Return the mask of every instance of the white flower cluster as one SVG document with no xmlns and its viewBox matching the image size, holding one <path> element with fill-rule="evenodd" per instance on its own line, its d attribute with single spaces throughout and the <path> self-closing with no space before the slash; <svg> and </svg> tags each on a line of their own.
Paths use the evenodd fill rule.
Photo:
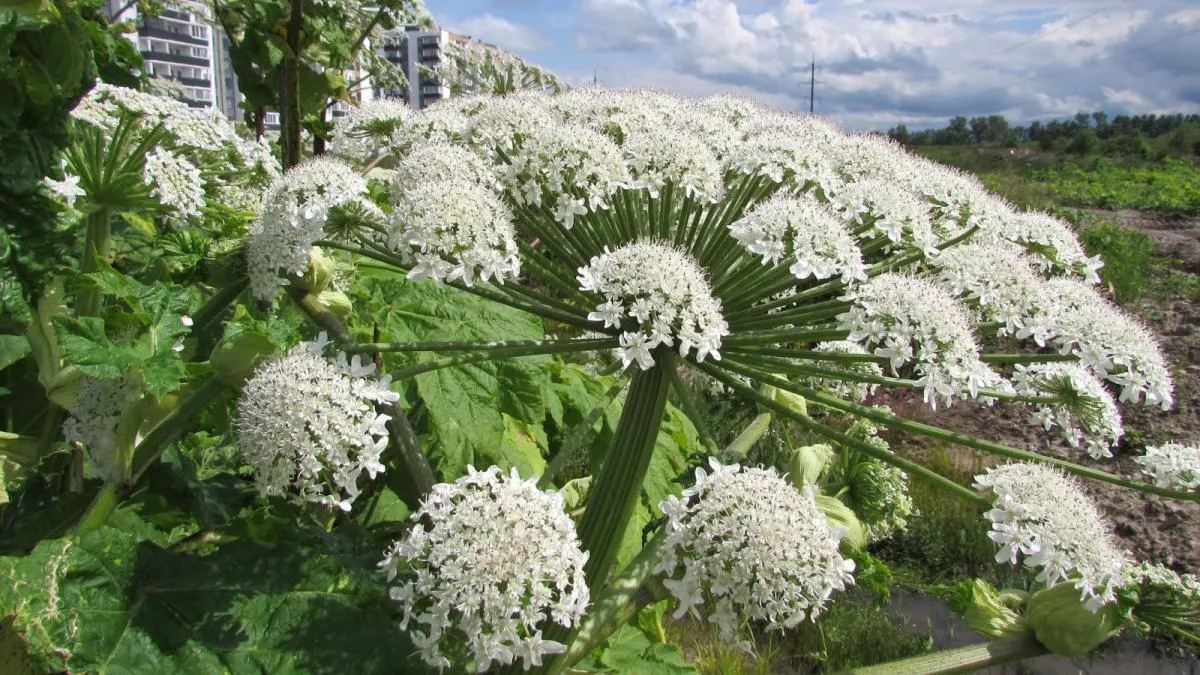
<svg viewBox="0 0 1200 675">
<path fill-rule="evenodd" d="M 335 125 L 329 148 L 331 154 L 350 160 L 365 162 L 386 150 L 388 143 L 398 127 L 415 114 L 414 109 L 401 99 L 389 98 L 380 98 L 362 103 L 354 108 Z"/>
<path fill-rule="evenodd" d="M 707 603 L 709 621 L 718 625 L 723 640 L 736 644 L 738 627 L 743 620 L 763 621 L 771 629 L 793 628 L 807 618 L 816 619 L 834 591 L 843 591 L 853 580 L 854 561 L 841 558 L 838 548 L 845 531 L 831 526 L 816 502 L 812 485 L 800 492 L 772 469 L 744 468 L 736 464 L 725 466 L 710 458 L 711 474 L 698 467 L 694 486 L 684 491 L 682 499 L 672 496 L 659 505 L 666 518 L 667 549 L 655 571 L 665 573 L 664 585 L 679 601 L 675 619 Z"/>
<path fill-rule="evenodd" d="M 356 355 L 349 361 L 340 351 L 333 362 L 323 356 L 328 340 L 323 332 L 315 342 L 302 342 L 286 355 L 261 365 L 245 385 L 239 399 L 235 425 L 238 447 L 246 462 L 254 468 L 258 490 L 263 496 L 291 495 L 293 501 L 314 503 L 348 512 L 359 493 L 358 480 L 364 470 L 371 479 L 385 470 L 379 459 L 388 442 L 387 416 L 376 413 L 373 403 L 393 403 L 400 397 L 389 389 L 390 377 L 373 378 L 374 364 Z"/>
<path fill-rule="evenodd" d="M 478 281 L 503 283 L 506 277 L 516 278 L 521 270 L 511 213 L 498 196 L 479 183 L 461 179 L 448 181 L 427 180 L 408 186 L 394 202 L 390 222 L 391 228 L 388 245 L 412 263 L 408 279 L 432 279 L 437 285 L 461 279 L 468 287 Z"/>
<path fill-rule="evenodd" d="M 781 261 L 790 261 L 789 271 L 798 279 L 814 278 L 820 281 L 836 275 L 844 282 L 865 281 L 867 276 L 861 253 L 844 221 L 811 194 L 795 196 L 778 194 L 749 209 L 740 219 L 730 224 L 730 235 L 751 253 L 761 256 L 764 264 L 777 264 Z"/>
<path fill-rule="evenodd" d="M 1030 257 L 1009 242 L 978 243 L 973 241 L 954 246 L 942 251 L 931 260 L 941 279 L 954 293 L 978 304 L 980 318 L 1003 324 L 997 331 L 1000 336 L 1032 337 L 1043 347 L 1052 336 L 1052 326 L 1032 318 L 1047 315 L 1054 310 L 1053 300 L 1045 294 L 1045 281 L 1034 271 Z"/>
<path fill-rule="evenodd" d="M 440 139 L 414 142 L 407 154 L 396 165 L 390 180 L 390 197 L 393 202 L 401 200 L 409 188 L 422 182 L 439 183 L 445 184 L 456 181 L 473 182 L 490 189 L 499 195 L 501 188 L 491 166 L 478 156 L 465 148 Z"/>
<path fill-rule="evenodd" d="M 924 390 L 924 400 L 934 408 L 939 401 L 949 404 L 968 393 L 975 398 L 980 388 L 1006 388 L 1006 383 L 981 360 L 968 313 L 948 292 L 932 281 L 886 272 L 854 288 L 846 297 L 855 303 L 851 310 L 839 316 L 840 327 L 852 331 L 848 339 L 868 347 L 877 345 L 872 353 L 889 359 L 893 372 L 913 361 L 920 377 L 915 383 Z"/>
<path fill-rule="evenodd" d="M 1126 577 L 1129 584 L 1147 586 L 1168 592 L 1176 598 L 1190 604 L 1191 608 L 1200 608 L 1200 579 L 1191 574 L 1180 574 L 1160 564 L 1141 562 L 1136 565 L 1126 566 Z"/>
<path fill-rule="evenodd" d="M 1045 213 L 1037 212 L 1020 212 L 1003 205 L 996 214 L 982 225 L 979 241 L 983 242 L 1000 240 L 1020 244 L 1029 251 L 1039 270 L 1045 273 L 1057 273 L 1080 278 L 1088 284 L 1099 283 L 1098 269 L 1104 265 L 1099 255 L 1089 257 L 1069 225 L 1060 219 Z M 981 205 L 996 204 L 998 198 L 992 197 L 991 201 L 977 200 Z"/>
<path fill-rule="evenodd" d="M 1047 319 L 1053 323 L 1056 344 L 1061 352 L 1078 355 L 1081 364 L 1094 372 L 1097 376 L 1108 380 L 1121 387 L 1119 401 L 1124 402 L 1139 402 L 1144 394 L 1147 404 L 1157 404 L 1165 411 L 1174 405 L 1173 380 L 1156 338 L 1137 319 L 1115 306 L 1084 282 L 1068 279 L 1051 279 L 1046 285 L 1047 293 L 1057 301 L 1054 313 Z"/>
<path fill-rule="evenodd" d="M 418 112 L 397 127 L 391 141 L 394 150 L 402 152 L 418 141 L 431 140 L 454 141 L 460 140 L 465 135 L 469 117 L 460 110 L 461 101 L 452 97 L 441 100 Z"/>
<path fill-rule="evenodd" d="M 376 207 L 364 197 L 367 193 L 367 182 L 348 165 L 334 158 L 318 157 L 306 161 L 294 167 L 271 183 L 263 195 L 259 219 L 249 226 L 246 241 L 246 255 L 252 293 L 260 300 L 270 302 L 274 300 L 280 286 L 288 284 L 287 276 L 301 277 L 306 269 L 313 244 L 322 238 L 331 207 L 354 203 L 360 205 L 372 213 L 381 215 Z"/>
<path fill-rule="evenodd" d="M 66 442 L 80 446 L 87 452 L 96 476 L 106 481 L 115 479 L 121 475 L 122 468 L 116 455 L 117 427 L 124 411 L 134 405 L 142 393 L 135 379 L 128 376 L 122 379 L 102 379 L 84 376 L 77 398 L 69 408 L 71 414 L 63 424 L 62 429 Z"/>
<path fill-rule="evenodd" d="M 151 188 L 151 196 L 156 198 L 161 205 L 171 210 L 167 217 L 168 221 L 180 224 L 186 223 L 189 219 L 199 216 L 205 205 L 204 182 L 199 169 L 185 158 L 158 147 L 146 156 L 143 174 L 143 182 Z"/>
<path fill-rule="evenodd" d="M 501 180 L 516 204 L 553 209 L 555 219 L 570 230 L 575 216 L 609 207 L 608 200 L 617 189 L 629 185 L 631 178 L 620 148 L 607 137 L 586 127 L 568 124 L 551 126 L 529 140 L 511 157 Z"/>
<path fill-rule="evenodd" d="M 1084 449 L 1092 459 L 1112 457 L 1112 449 L 1123 435 L 1123 426 L 1116 403 L 1100 380 L 1079 365 L 1064 363 L 1016 365 L 1012 381 L 1016 394 L 1031 396 L 1057 396 L 1060 403 L 1039 405 L 1031 419 L 1048 431 L 1056 427 L 1071 447 Z"/>
<path fill-rule="evenodd" d="M 526 61 L 512 53 L 494 46 L 474 41 L 463 42 L 455 40 L 447 43 L 437 73 L 440 79 L 449 85 L 454 93 L 488 92 L 494 90 L 500 80 L 510 80 L 514 88 L 539 90 L 543 89 L 558 90 L 562 85 L 552 72 Z"/>
<path fill-rule="evenodd" d="M 934 232 L 929 203 L 893 181 L 868 178 L 845 184 L 830 197 L 831 205 L 838 210 L 847 221 L 856 225 L 862 224 L 870 225 L 870 236 L 884 236 L 893 244 L 908 244 L 927 256 L 937 253 L 938 236 Z"/>
<path fill-rule="evenodd" d="M 466 141 L 478 150 L 498 158 L 500 153 L 510 154 L 527 139 L 536 136 L 543 130 L 560 122 L 548 107 L 545 94 L 529 91 L 521 91 L 499 97 L 483 96 L 477 98 L 478 104 L 470 107 L 465 103 L 460 103 L 459 109 L 470 112 L 465 135 Z"/>
<path fill-rule="evenodd" d="M 835 396 L 848 400 L 861 403 L 874 393 L 879 385 L 870 383 L 828 378 L 809 378 L 810 385 L 827 391 Z M 814 360 L 811 365 L 818 367 L 839 369 L 868 375 L 883 376 L 883 369 L 875 362 L 853 362 Z M 860 355 L 869 353 L 857 343 L 845 340 L 819 343 L 813 350 L 832 354 L 855 354 Z"/>
<path fill-rule="evenodd" d="M 482 473 L 469 466 L 467 475 L 450 484 L 437 484 L 411 519 L 415 523 L 405 539 L 395 542 L 380 565 L 391 582 L 404 564 L 411 572 L 403 583 L 390 589 L 390 597 L 404 606 L 401 624 L 427 664 L 440 669 L 452 665 L 438 645 L 448 633 L 461 632 L 455 641 L 464 639 L 479 673 L 491 669 L 494 662 L 504 667 L 520 658 L 525 669 L 542 664 L 542 656 L 564 652 L 565 645 L 542 638 L 542 628 L 550 622 L 569 629 L 579 624 L 590 600 L 583 570 L 588 554 L 582 551 L 572 522 L 565 512 L 561 493 L 539 491 L 536 479 L 522 480 L 515 468 L 505 477 L 495 465 Z"/>
<path fill-rule="evenodd" d="M 660 345 L 673 346 L 677 340 L 680 355 L 686 357 L 692 348 L 696 348 L 696 359 L 700 362 L 710 355 L 719 361 L 722 338 L 730 333 L 723 317 L 720 300 L 714 297 L 699 265 L 684 252 L 661 243 L 637 242 L 592 258 L 588 266 L 578 269 L 581 291 L 600 293 L 605 299 L 588 317 L 590 321 L 602 321 L 606 327 L 622 328 L 622 321 L 632 319 L 637 330 L 624 330 L 620 337 L 621 357 L 626 368 L 635 361 L 644 371 L 655 365 L 651 351 Z"/>
<path fill-rule="evenodd" d="M 1015 564 L 1023 558 L 1026 567 L 1041 569 L 1036 579 L 1049 587 L 1063 580 L 1072 580 L 1090 610 L 1094 612 L 1104 605 L 1115 601 L 1115 590 L 1125 584 L 1123 573 L 1128 556 L 1119 549 L 1103 515 L 1075 480 L 1056 469 L 1037 463 L 1013 463 L 988 469 L 986 474 L 976 476 L 975 488 L 990 489 L 995 495 L 993 509 L 984 514 L 993 525 L 989 537 L 1001 547 L 996 556 L 997 562 Z"/>
<path fill-rule="evenodd" d="M 711 149 L 695 136 L 680 130 L 656 128 L 648 131 L 628 134 L 621 148 L 632 175 L 630 187 L 647 189 L 651 197 L 657 198 L 664 186 L 668 184 L 681 189 L 686 196 L 711 203 L 719 201 L 724 192 L 723 179 L 719 164 Z"/>
<path fill-rule="evenodd" d="M 1144 474 L 1153 477 L 1155 485 L 1183 490 L 1200 490 L 1200 446 L 1175 443 L 1167 443 L 1160 446 L 1148 446 L 1144 455 L 1136 458 Z"/>
</svg>

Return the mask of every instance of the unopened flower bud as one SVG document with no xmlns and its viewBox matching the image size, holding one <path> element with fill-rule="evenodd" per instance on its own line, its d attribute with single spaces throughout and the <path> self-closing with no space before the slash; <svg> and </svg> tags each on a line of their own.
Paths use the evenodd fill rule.
<svg viewBox="0 0 1200 675">
<path fill-rule="evenodd" d="M 228 386 L 239 388 L 253 373 L 256 367 L 275 352 L 275 346 L 266 336 L 256 333 L 244 333 L 222 340 L 211 353 L 210 360 L 215 374 Z"/>
<path fill-rule="evenodd" d="M 983 580 L 974 579 L 967 588 L 966 606 L 961 613 L 968 627 L 981 635 L 992 639 L 1013 638 L 1027 635 L 1030 631 L 1027 620 L 1016 611 L 1024 604 L 1024 598 L 1008 590 L 1000 592 Z"/>
<path fill-rule="evenodd" d="M 335 269 L 335 262 L 319 247 L 314 246 L 309 253 L 308 264 L 302 277 L 291 284 L 295 287 L 313 294 L 319 294 L 326 289 L 332 280 Z"/>
<path fill-rule="evenodd" d="M 341 319 L 344 320 L 351 314 L 353 307 L 350 298 L 344 293 L 340 291 L 324 290 L 316 297 L 322 304 Z"/>
<path fill-rule="evenodd" d="M 1075 658 L 1087 653 L 1115 634 L 1120 627 L 1119 612 L 1116 604 L 1109 604 L 1096 611 L 1089 609 L 1082 600 L 1080 591 L 1070 582 L 1064 582 L 1038 592 L 1030 597 L 1026 606 L 1026 618 L 1038 641 L 1055 654 L 1069 658 Z"/>
</svg>

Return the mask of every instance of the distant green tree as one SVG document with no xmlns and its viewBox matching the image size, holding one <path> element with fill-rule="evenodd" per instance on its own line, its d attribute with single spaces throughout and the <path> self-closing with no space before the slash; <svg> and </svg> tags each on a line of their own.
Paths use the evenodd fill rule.
<svg viewBox="0 0 1200 675">
<path fill-rule="evenodd" d="M 1086 155 L 1095 154 L 1100 150 L 1100 141 L 1094 129 L 1086 128 L 1082 128 L 1077 131 L 1072 138 L 1066 149 L 1070 153 L 1082 156 Z"/>
</svg>

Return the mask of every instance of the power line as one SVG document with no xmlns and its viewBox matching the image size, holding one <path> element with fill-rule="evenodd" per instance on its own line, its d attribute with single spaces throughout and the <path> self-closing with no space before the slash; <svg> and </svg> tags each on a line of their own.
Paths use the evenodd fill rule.
<svg viewBox="0 0 1200 675">
<path fill-rule="evenodd" d="M 1036 41 L 1055 31 L 1063 28 L 1072 27 L 1127 1 L 1128 0 L 1118 0 L 1080 18 L 1061 25 L 1056 25 L 1048 30 L 1044 29 L 1040 30 L 1031 37 L 1016 44 L 1003 49 L 987 57 L 989 59 L 1012 51 L 1018 48 Z"/>
</svg>

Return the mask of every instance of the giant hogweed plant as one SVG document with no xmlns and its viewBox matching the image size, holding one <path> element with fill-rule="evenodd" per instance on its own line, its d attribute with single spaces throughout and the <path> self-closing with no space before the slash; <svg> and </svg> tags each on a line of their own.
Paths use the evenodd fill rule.
<svg viewBox="0 0 1200 675">
<path fill-rule="evenodd" d="M 121 90 L 101 89 L 78 110 L 78 143 L 54 189 L 86 213 L 88 240 L 73 316 L 49 298 L 29 333 L 46 386 L 70 413 L 60 433 L 102 488 L 87 500 L 63 498 L 30 515 L 67 525 L 32 537 L 30 556 L 5 563 L 20 582 L 0 596 L 31 653 L 85 671 L 111 661 L 178 669 L 321 669 L 322 659 L 351 654 L 383 670 L 397 650 L 432 669 L 605 667 L 596 650 L 640 609 L 663 597 L 717 625 L 722 638 L 747 649 L 750 628 L 786 630 L 819 617 L 834 595 L 852 585 L 863 546 L 903 529 L 912 509 L 906 481 L 919 479 L 986 506 L 999 563 L 1024 564 L 1042 588 L 1030 596 L 968 584 L 955 599 L 973 627 L 999 642 L 952 664 L 960 668 L 1039 654 L 1088 652 L 1124 624 L 1196 637 L 1196 581 L 1131 559 L 1080 485 L 1082 478 L 1178 499 L 1197 500 L 1198 449 L 1178 443 L 1148 449 L 1141 461 L 1148 483 L 904 418 L 870 398 L 886 390 L 916 390 L 933 409 L 973 400 L 1027 405 L 1031 420 L 1090 458 L 1109 457 L 1122 434 L 1118 404 L 1173 406 L 1170 372 L 1152 334 L 1093 289 L 1097 267 L 1061 220 L 1012 209 L 967 176 L 917 158 L 876 137 L 847 135 L 819 119 L 774 112 L 737 98 L 685 99 L 654 91 L 621 92 L 592 88 L 551 95 L 526 92 L 453 98 L 418 113 L 385 101 L 367 106 L 336 132 L 331 153 L 275 172 L 259 151 L 219 127 L 207 144 L 188 141 L 195 115 Z M 135 225 L 143 211 L 186 232 L 244 233 L 243 268 L 169 294 L 108 266 L 114 214 Z M 890 451 L 879 430 L 904 431 L 1011 459 L 965 486 Z M 745 401 L 763 413 L 728 448 L 718 448 L 696 392 L 703 387 Z M 818 442 L 794 448 L 782 467 L 745 466 L 746 452 L 770 425 Z M 65 614 L 68 591 L 87 612 L 122 610 L 129 620 L 99 636 Z M 224 453 L 240 458 L 243 475 L 203 475 Z M 377 573 L 362 573 L 363 548 L 384 538 Z M 164 503 L 188 494 L 187 518 L 163 521 Z M 67 580 L 93 578 L 98 566 L 108 576 L 85 598 Z M 307 645 L 324 620 L 335 637 Z M 36 485 L 37 454 L 25 461 Z"/>
</svg>

